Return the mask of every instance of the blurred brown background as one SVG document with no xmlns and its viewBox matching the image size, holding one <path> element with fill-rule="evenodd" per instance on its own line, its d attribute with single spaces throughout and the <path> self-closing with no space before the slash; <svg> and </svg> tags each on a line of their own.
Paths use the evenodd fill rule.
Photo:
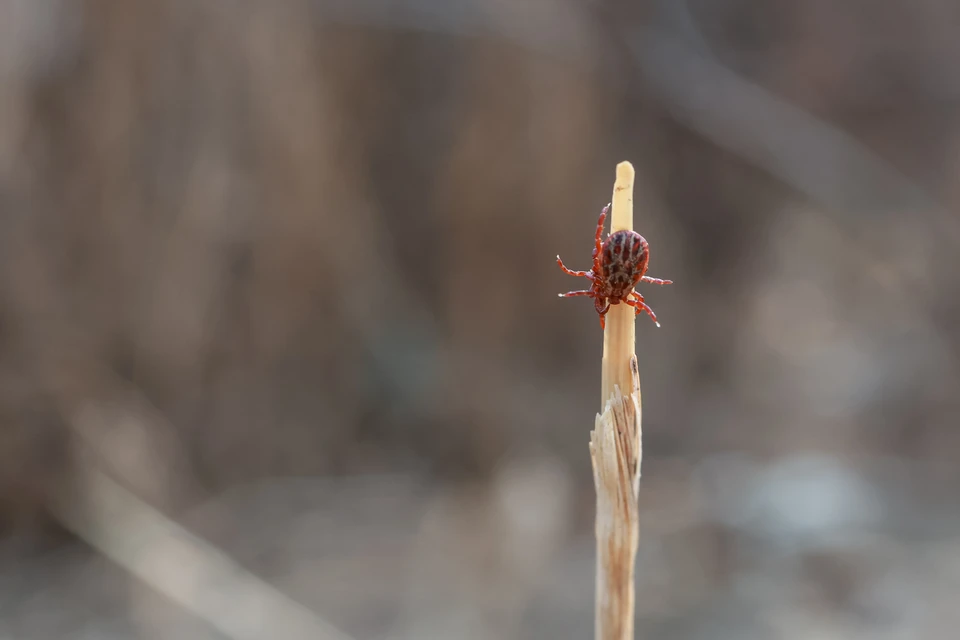
<svg viewBox="0 0 960 640">
<path fill-rule="evenodd" d="M 219 0 L 0 0 L 0 638 L 219 638 L 496 639 L 592 637 L 594 490 L 586 442 L 598 407 L 601 333 L 590 301 L 555 297 L 581 284 L 558 271 L 556 253 L 574 268 L 588 268 L 595 218 L 610 196 L 616 162 L 629 159 L 637 167 L 636 227 L 651 242 L 651 274 L 677 284 L 643 289 L 664 327 L 637 318 L 645 433 L 638 574 L 638 638 L 948 638 L 960 622 L 960 385 L 960 74 L 960 6 L 947 0 L 810 1 L 300 0 L 228 2 Z"/>
</svg>

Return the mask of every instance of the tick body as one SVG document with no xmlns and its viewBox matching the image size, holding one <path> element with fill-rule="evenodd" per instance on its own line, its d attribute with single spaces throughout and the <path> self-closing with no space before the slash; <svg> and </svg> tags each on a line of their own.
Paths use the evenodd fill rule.
<svg viewBox="0 0 960 640">
<path fill-rule="evenodd" d="M 645 276 L 649 260 L 649 244 L 639 233 L 631 230 L 621 230 L 610 234 L 602 241 L 604 223 L 610 208 L 609 203 L 601 212 L 597 224 L 593 254 L 593 268 L 588 271 L 576 271 L 568 269 L 558 255 L 557 263 L 564 272 L 570 275 L 587 278 L 591 283 L 590 289 L 559 294 L 560 297 L 586 296 L 593 298 L 596 310 L 599 315 L 601 328 L 605 328 L 605 316 L 611 305 L 623 303 L 635 307 L 635 313 L 646 312 L 659 328 L 660 326 L 652 309 L 646 304 L 642 295 L 635 291 L 636 285 L 642 281 L 661 285 L 672 284 L 672 281 Z"/>
</svg>

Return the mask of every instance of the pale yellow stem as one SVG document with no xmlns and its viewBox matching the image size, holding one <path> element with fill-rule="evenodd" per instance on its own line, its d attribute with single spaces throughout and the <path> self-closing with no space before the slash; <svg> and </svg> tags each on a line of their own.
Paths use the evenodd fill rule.
<svg viewBox="0 0 960 640">
<path fill-rule="evenodd" d="M 624 304 L 611 305 L 607 313 L 603 347 L 602 370 L 601 412 L 611 397 L 615 384 L 622 390 L 629 390 L 632 386 L 632 380 L 629 368 L 629 358 L 635 354 L 635 308 Z M 610 232 L 633 229 L 633 194 L 635 175 L 634 167 L 628 162 L 621 162 L 617 167 L 616 180 L 613 191 Z"/>
<path fill-rule="evenodd" d="M 597 415 L 591 437 L 590 447 L 597 497 L 596 532 L 597 550 L 595 640 L 633 640 L 635 595 L 634 570 L 639 534 L 637 498 L 642 454 L 641 435 L 641 397 L 635 346 L 635 309 L 630 306 L 618 303 L 607 312 L 602 361 L 602 382 L 601 413 Z M 635 172 L 629 161 L 618 164 L 612 203 L 611 232 L 633 228 L 633 192 Z"/>
</svg>

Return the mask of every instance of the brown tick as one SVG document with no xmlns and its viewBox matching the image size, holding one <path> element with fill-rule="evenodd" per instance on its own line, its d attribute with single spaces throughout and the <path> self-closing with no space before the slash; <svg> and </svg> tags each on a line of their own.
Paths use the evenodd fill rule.
<svg viewBox="0 0 960 640">
<path fill-rule="evenodd" d="M 644 297 L 633 289 L 641 281 L 663 285 L 672 284 L 672 281 L 645 276 L 649 259 L 649 249 L 647 241 L 639 234 L 631 230 L 622 230 L 612 233 L 601 243 L 604 223 L 610 208 L 609 203 L 601 212 L 597 224 L 593 254 L 593 266 L 591 271 L 576 271 L 568 269 L 557 255 L 557 263 L 566 274 L 588 278 L 592 284 L 590 289 L 559 294 L 559 297 L 587 296 L 594 299 L 596 310 L 600 317 L 601 328 L 605 328 L 605 316 L 611 305 L 623 303 L 636 308 L 635 316 L 644 310 L 659 327 L 654 311 L 644 301 Z"/>
</svg>

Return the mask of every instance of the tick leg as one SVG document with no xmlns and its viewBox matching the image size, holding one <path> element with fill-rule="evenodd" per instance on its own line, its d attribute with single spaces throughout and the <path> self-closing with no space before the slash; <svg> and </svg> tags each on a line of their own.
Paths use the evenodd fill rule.
<svg viewBox="0 0 960 640">
<path fill-rule="evenodd" d="M 605 220 L 609 212 L 611 205 L 609 202 L 602 210 L 598 220 L 595 238 L 595 247 L 593 253 L 593 273 L 600 273 L 600 256 L 602 244 L 602 236 Z"/>
<path fill-rule="evenodd" d="M 557 258 L 557 262 L 561 269 L 566 273 L 573 276 L 582 276 L 592 280 L 593 276 L 592 272 L 588 271 L 578 271 L 572 270 L 566 267 L 558 255 Z"/>
<path fill-rule="evenodd" d="M 592 290 L 584 290 L 580 291 L 573 291 L 565 293 L 558 294 L 558 297 L 569 297 L 584 296 L 588 296 L 592 294 Z"/>
<path fill-rule="evenodd" d="M 624 301 L 624 303 L 634 307 L 636 311 L 635 315 L 639 315 L 641 311 L 645 311 L 649 315 L 658 328 L 660 325 L 653 310 L 641 299 L 637 300 L 628 300 L 630 299 Z"/>
<path fill-rule="evenodd" d="M 661 285 L 673 284 L 673 281 L 656 278 L 648 277 L 649 276 L 644 276 L 640 279 L 645 282 Z"/>
<path fill-rule="evenodd" d="M 595 298 L 595 308 L 599 316 L 599 318 L 601 329 L 605 329 L 605 316 L 608 311 L 610 307 L 610 302 L 602 298 Z"/>
</svg>

